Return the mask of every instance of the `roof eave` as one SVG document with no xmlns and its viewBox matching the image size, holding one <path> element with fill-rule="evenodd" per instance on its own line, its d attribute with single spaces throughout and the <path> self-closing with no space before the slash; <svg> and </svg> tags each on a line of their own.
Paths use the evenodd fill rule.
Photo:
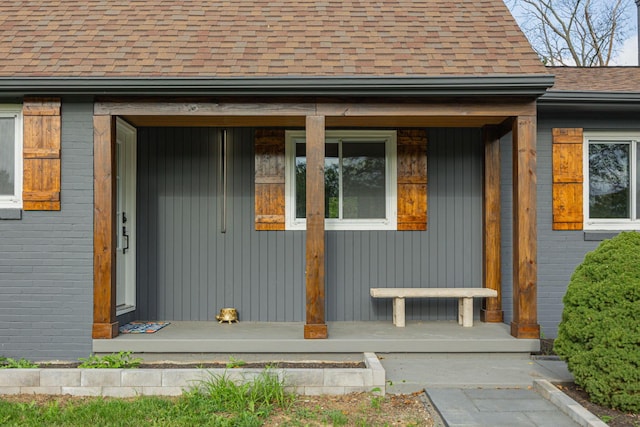
<svg viewBox="0 0 640 427">
<path fill-rule="evenodd" d="M 405 96 L 415 97 L 516 96 L 539 97 L 553 84 L 553 75 L 500 75 L 496 76 L 451 76 L 417 77 L 277 77 L 251 78 L 143 78 L 65 77 L 0 77 L 0 96 L 58 95 L 161 96 L 165 95 L 178 96 L 352 96 L 372 97 Z"/>
<path fill-rule="evenodd" d="M 621 105 L 636 104 L 640 103 L 640 92 L 607 92 L 585 91 L 549 91 L 539 98 L 538 102 L 540 105 L 569 106 L 580 104 L 616 104 Z"/>
</svg>

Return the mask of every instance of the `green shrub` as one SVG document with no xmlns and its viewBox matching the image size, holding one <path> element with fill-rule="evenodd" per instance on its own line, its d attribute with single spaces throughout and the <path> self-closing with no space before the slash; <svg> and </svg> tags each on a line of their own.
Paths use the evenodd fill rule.
<svg viewBox="0 0 640 427">
<path fill-rule="evenodd" d="M 566 362 L 577 383 L 590 395 L 591 400 L 596 403 L 626 411 L 640 411 L 640 233 L 626 232 L 601 243 L 596 250 L 588 254 L 572 276 L 563 300 L 564 308 L 554 349 Z"/>
</svg>

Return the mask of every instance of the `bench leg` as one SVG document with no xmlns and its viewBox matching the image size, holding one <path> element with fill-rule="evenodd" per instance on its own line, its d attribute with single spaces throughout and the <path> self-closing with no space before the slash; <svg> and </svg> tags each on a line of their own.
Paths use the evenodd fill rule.
<svg viewBox="0 0 640 427">
<path fill-rule="evenodd" d="M 394 298 L 393 305 L 393 324 L 397 327 L 405 327 L 405 298 Z"/>
<path fill-rule="evenodd" d="M 473 298 L 459 298 L 459 322 L 463 327 L 473 327 Z M 462 319 L 460 319 L 461 315 Z"/>
</svg>

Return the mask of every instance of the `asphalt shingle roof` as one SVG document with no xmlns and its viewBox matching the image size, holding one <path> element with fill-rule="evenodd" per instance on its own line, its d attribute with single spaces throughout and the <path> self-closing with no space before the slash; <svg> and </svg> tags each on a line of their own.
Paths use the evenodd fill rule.
<svg viewBox="0 0 640 427">
<path fill-rule="evenodd" d="M 552 91 L 602 92 L 616 92 L 621 93 L 636 92 L 640 93 L 640 67 L 548 67 L 548 73 L 555 75 L 555 82 L 553 87 L 548 90 Z"/>
<path fill-rule="evenodd" d="M 51 1 L 5 1 L 0 4 L 0 77 L 185 77 L 372 76 L 466 76 L 547 74 L 545 69 L 501 0 L 319 0 L 286 1 L 282 0 L 188 1 L 180 2 L 156 0 L 86 0 L 79 2 Z"/>
</svg>

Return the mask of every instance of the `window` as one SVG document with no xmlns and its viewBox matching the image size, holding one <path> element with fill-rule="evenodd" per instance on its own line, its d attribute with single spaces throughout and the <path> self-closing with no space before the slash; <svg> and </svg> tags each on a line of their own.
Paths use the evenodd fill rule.
<svg viewBox="0 0 640 427">
<path fill-rule="evenodd" d="M 585 228 L 592 229 L 640 229 L 640 175 L 638 171 L 640 160 L 640 134 L 600 133 L 585 134 L 585 184 L 584 210 L 585 214 Z"/>
<path fill-rule="evenodd" d="M 0 106 L 0 208 L 22 208 L 22 121 L 21 106 Z"/>
<path fill-rule="evenodd" d="M 327 230 L 375 230 L 396 229 L 397 219 L 396 186 L 396 131 L 326 131 L 325 158 L 325 226 Z M 306 147 L 304 131 L 287 131 L 285 136 L 286 144 L 285 185 L 286 229 L 306 229 Z"/>
</svg>

